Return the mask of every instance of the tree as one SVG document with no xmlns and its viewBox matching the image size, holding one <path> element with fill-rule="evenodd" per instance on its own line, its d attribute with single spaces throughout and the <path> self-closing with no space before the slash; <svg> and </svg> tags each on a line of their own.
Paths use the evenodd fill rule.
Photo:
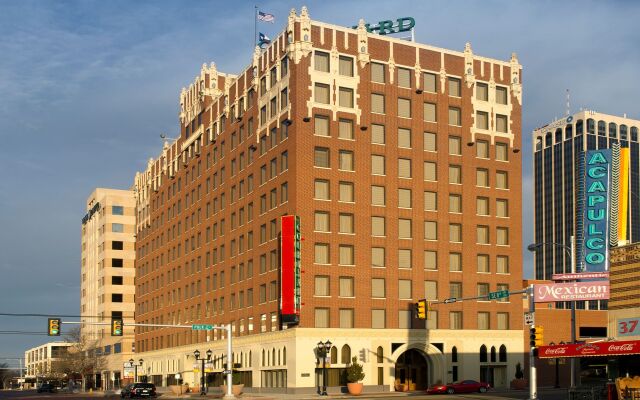
<svg viewBox="0 0 640 400">
<path fill-rule="evenodd" d="M 93 377 L 97 373 L 104 367 L 105 361 L 96 350 L 101 347 L 99 339 L 91 339 L 85 335 L 82 335 L 79 327 L 71 330 L 65 337 L 65 341 L 71 344 L 60 356 L 56 362 L 52 363 L 51 372 L 55 374 L 63 374 L 66 379 L 74 379 L 79 376 L 82 380 L 84 388 L 93 382 Z"/>
<path fill-rule="evenodd" d="M 0 363 L 0 389 L 6 389 L 10 387 L 10 380 L 15 377 L 19 376 L 19 371 L 15 369 L 11 369 L 7 363 Z"/>
</svg>

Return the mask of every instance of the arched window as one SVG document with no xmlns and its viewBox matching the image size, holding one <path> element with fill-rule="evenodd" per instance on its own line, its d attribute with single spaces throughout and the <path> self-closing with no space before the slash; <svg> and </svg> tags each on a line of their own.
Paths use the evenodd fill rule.
<svg viewBox="0 0 640 400">
<path fill-rule="evenodd" d="M 576 134 L 579 135 L 583 134 L 584 132 L 584 127 L 583 120 L 580 120 L 576 121 Z"/>
<path fill-rule="evenodd" d="M 252 367 L 252 351 L 250 351 L 249 354 L 249 367 Z"/>
<path fill-rule="evenodd" d="M 287 364 L 286 365 L 287 360 L 286 353 L 286 347 L 284 347 L 283 350 L 283 365 L 286 366 Z"/>
<path fill-rule="evenodd" d="M 341 363 L 345 364 L 349 364 L 351 360 L 351 350 L 349 345 L 346 344 L 342 347 L 341 352 Z"/>
<path fill-rule="evenodd" d="M 278 349 L 278 357 L 277 364 L 278 366 L 281 365 L 281 351 L 282 350 Z"/>
<path fill-rule="evenodd" d="M 569 124 L 568 123 L 565 127 L 565 139 L 571 139 L 573 135 L 573 125 Z"/>
<path fill-rule="evenodd" d="M 561 143 L 563 138 L 562 134 L 562 130 L 561 128 L 557 128 L 555 132 L 555 143 Z"/>
<path fill-rule="evenodd" d="M 631 140 L 635 142 L 639 141 L 638 140 L 638 128 L 636 127 L 631 127 Z"/>
<path fill-rule="evenodd" d="M 545 136 L 545 146 L 550 146 L 552 143 L 552 136 L 550 132 L 548 132 Z"/>
<path fill-rule="evenodd" d="M 589 118 L 588 120 L 587 118 L 587 133 L 590 134 L 595 134 L 595 122 L 593 119 Z"/>
<path fill-rule="evenodd" d="M 606 136 L 606 125 L 605 121 L 600 120 L 599 122 L 598 120 L 598 136 Z"/>
<path fill-rule="evenodd" d="M 490 361 L 492 362 L 496 362 L 496 350 L 495 346 L 493 346 L 491 347 L 490 356 Z"/>
<path fill-rule="evenodd" d="M 480 357 L 479 355 L 480 362 L 487 362 L 487 347 L 484 345 L 483 344 L 480 348 Z"/>
<path fill-rule="evenodd" d="M 383 357 L 384 356 L 383 351 L 383 347 L 381 346 L 380 345 L 377 349 L 376 353 L 377 357 L 377 363 L 382 363 L 384 362 Z"/>
<path fill-rule="evenodd" d="M 265 351 L 263 348 L 262 353 L 262 365 L 264 368 L 265 364 Z"/>
<path fill-rule="evenodd" d="M 330 352 L 332 363 L 334 359 L 337 364 L 338 359 L 337 354 L 337 347 L 333 345 L 330 351 Z"/>
<path fill-rule="evenodd" d="M 457 347 L 453 345 L 451 353 L 452 363 L 454 363 L 458 362 L 458 354 Z"/>
<path fill-rule="evenodd" d="M 536 150 L 541 150 L 542 148 L 542 138 L 540 137 L 539 136 L 536 140 Z"/>
<path fill-rule="evenodd" d="M 622 124 L 621 126 L 620 124 L 620 139 L 623 140 L 628 140 L 628 129 L 626 125 Z"/>
<path fill-rule="evenodd" d="M 272 356 L 270 365 L 273 366 L 275 365 L 276 359 L 276 355 L 275 348 L 273 348 L 272 351 Z"/>
<path fill-rule="evenodd" d="M 505 345 L 501 345 L 499 351 L 499 362 L 507 362 L 507 352 L 506 347 Z"/>
<path fill-rule="evenodd" d="M 610 123 L 609 124 L 609 137 L 615 138 L 616 136 L 617 138 L 617 124 L 616 124 L 612 122 Z"/>
</svg>

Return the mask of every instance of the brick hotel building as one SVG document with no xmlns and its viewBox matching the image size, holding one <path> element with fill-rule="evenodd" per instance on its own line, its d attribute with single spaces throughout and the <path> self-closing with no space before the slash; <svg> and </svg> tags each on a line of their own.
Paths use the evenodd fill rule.
<svg viewBox="0 0 640 400">
<path fill-rule="evenodd" d="M 507 62 L 474 55 L 469 44 L 462 53 L 367 32 L 364 23 L 353 29 L 310 20 L 305 7 L 298 16 L 293 9 L 284 30 L 266 49 L 255 49 L 251 63 L 237 75 L 221 73 L 211 63 L 180 96 L 180 137 L 165 144 L 160 155 L 134 178 L 137 205 L 136 322 L 178 324 L 233 324 L 234 360 L 246 390 L 312 392 L 322 381 L 315 351 L 318 341 L 332 341 L 328 379 L 330 390 L 341 383 L 340 372 L 355 355 L 364 363 L 365 386 L 392 391 L 402 383 L 411 390 L 458 379 L 482 379 L 506 387 L 523 355 L 522 300 L 456 302 L 434 306 L 426 323 L 414 318 L 413 305 L 418 299 L 441 300 L 482 295 L 495 290 L 521 290 L 521 68 L 514 54 Z M 226 343 L 221 332 L 149 327 L 136 330 L 136 351 L 144 360 L 148 380 L 160 385 L 174 384 L 177 375 L 190 385 L 199 382 L 192 351 L 213 350 L 213 367 L 207 378 L 211 385 L 220 382 Z M 283 324 L 280 315 L 280 216 L 299 215 L 302 232 L 301 312 L 298 325 Z"/>
</svg>

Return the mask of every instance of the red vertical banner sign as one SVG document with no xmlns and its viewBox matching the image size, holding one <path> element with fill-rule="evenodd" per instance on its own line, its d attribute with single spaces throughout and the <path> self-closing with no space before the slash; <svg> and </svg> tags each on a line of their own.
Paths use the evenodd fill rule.
<svg viewBox="0 0 640 400">
<path fill-rule="evenodd" d="M 293 324 L 298 323 L 301 302 L 300 298 L 300 249 L 301 243 L 300 222 L 299 217 L 291 215 L 281 216 L 281 281 L 280 312 L 283 323 Z"/>
</svg>

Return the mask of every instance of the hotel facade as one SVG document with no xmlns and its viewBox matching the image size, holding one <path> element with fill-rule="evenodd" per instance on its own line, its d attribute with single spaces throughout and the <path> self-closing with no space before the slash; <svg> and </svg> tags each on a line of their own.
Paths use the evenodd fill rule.
<svg viewBox="0 0 640 400">
<path fill-rule="evenodd" d="M 496 290 L 521 290 L 521 67 L 515 55 L 505 62 L 475 55 L 468 43 L 461 53 L 368 32 L 363 21 L 354 30 L 311 20 L 305 7 L 299 15 L 292 9 L 285 28 L 265 49 L 255 49 L 251 63 L 237 75 L 218 72 L 214 64 L 204 65 L 193 83 L 180 94 L 180 137 L 166 145 L 135 178 L 137 216 L 136 263 L 136 322 L 173 325 L 210 324 L 232 326 L 234 368 L 249 391 L 314 392 L 322 383 L 322 361 L 316 352 L 318 341 L 331 341 L 327 387 L 334 392 L 343 384 L 341 373 L 355 355 L 364 364 L 365 386 L 379 390 L 422 389 L 433 383 L 465 379 L 489 380 L 496 387 L 507 387 L 523 357 L 522 302 L 518 299 L 454 301 L 431 306 L 427 321 L 415 319 L 414 302 L 423 298 L 431 301 L 483 296 Z M 207 384 L 219 384 L 225 361 L 226 342 L 221 331 L 202 331 L 173 327 L 139 327 L 135 335 L 137 356 L 144 358 L 149 381 L 165 386 L 181 380 L 195 386 L 200 378 L 193 351 L 214 352 Z M 301 236 L 298 315 L 281 316 L 282 292 L 281 216 L 299 216 Z"/>
</svg>

